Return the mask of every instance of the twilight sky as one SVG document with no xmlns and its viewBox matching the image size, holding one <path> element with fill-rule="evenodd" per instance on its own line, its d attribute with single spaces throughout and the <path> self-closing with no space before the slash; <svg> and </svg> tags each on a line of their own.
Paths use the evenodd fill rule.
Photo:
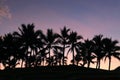
<svg viewBox="0 0 120 80">
<path fill-rule="evenodd" d="M 57 32 L 64 26 L 71 28 L 71 30 L 77 31 L 80 34 L 85 38 L 91 38 L 95 35 L 99 34 L 103 34 L 104 36 L 111 37 L 120 41 L 120 0 L 0 0 L 0 35 L 2 35 L 6 33 L 16 31 L 20 25 L 24 23 L 26 24 L 30 23 L 34 23 L 36 27 L 36 29 L 40 29 L 45 30 L 49 28 L 53 28 L 54 31 Z M 112 69 L 113 69 L 120 65 L 120 62 L 114 59 L 113 58 Z M 109 66 L 102 66 L 102 68 L 106 68 Z"/>
</svg>

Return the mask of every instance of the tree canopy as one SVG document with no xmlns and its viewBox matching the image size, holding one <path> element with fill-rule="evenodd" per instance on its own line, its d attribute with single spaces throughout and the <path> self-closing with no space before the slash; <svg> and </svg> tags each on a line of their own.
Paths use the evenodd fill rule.
<svg viewBox="0 0 120 80">
<path fill-rule="evenodd" d="M 22 24 L 21 27 L 18 28 L 19 31 L 11 32 L 13 33 L 8 33 L 3 36 L 0 37 L 0 64 L 4 66 L 5 69 L 12 68 L 12 69 L 16 68 L 17 64 L 21 66 L 21 68 L 43 66 L 63 66 L 71 64 L 72 65 L 76 65 L 84 67 L 87 63 L 89 69 L 91 63 L 94 64 L 96 63 L 96 69 L 100 69 L 100 64 L 101 60 L 107 61 L 105 60 L 108 59 L 109 61 L 108 70 L 110 70 L 111 66 L 111 62 L 112 56 L 119 60 L 120 60 L 120 46 L 118 46 L 118 41 L 111 38 L 104 37 L 103 35 L 99 34 L 100 35 L 95 35 L 91 40 L 87 39 L 83 39 L 85 38 L 83 36 L 78 34 L 76 31 L 72 31 L 72 30 L 66 27 L 63 27 L 63 29 L 60 29 L 60 33 L 56 33 L 52 30 L 54 29 L 47 29 L 47 32 L 45 33 L 41 30 L 35 30 L 35 26 L 34 24 L 30 24 L 26 25 L 27 24 Z M 69 62 L 67 61 L 71 59 L 68 56 L 71 52 L 72 56 L 71 63 L 67 63 Z"/>
</svg>

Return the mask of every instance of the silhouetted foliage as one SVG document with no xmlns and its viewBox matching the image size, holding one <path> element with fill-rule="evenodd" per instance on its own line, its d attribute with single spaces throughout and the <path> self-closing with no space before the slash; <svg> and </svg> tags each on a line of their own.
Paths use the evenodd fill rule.
<svg viewBox="0 0 120 80">
<path fill-rule="evenodd" d="M 110 38 L 104 38 L 103 35 L 97 35 L 92 38 L 94 39 L 88 40 L 90 39 L 84 40 L 83 37 L 76 32 L 72 31 L 68 28 L 64 27 L 64 28 L 60 30 L 60 33 L 56 33 L 51 29 L 47 29 L 47 33 L 46 34 L 41 31 L 43 30 L 35 30 L 35 28 L 34 24 L 27 24 L 29 25 L 22 24 L 20 28 L 18 28 L 19 32 L 16 31 L 12 33 L 5 34 L 5 35 L 0 37 L 0 61 L 1 65 L 3 65 L 5 69 L 8 68 L 12 68 L 13 70 L 18 65 L 22 67 L 28 68 L 27 67 L 48 66 L 58 66 L 67 65 L 70 58 L 68 57 L 69 53 L 72 53 L 72 60 L 71 58 L 72 65 L 76 65 L 84 67 L 87 64 L 88 69 L 90 67 L 90 63 L 96 63 L 96 68 L 99 69 L 100 69 L 100 62 L 103 58 L 105 61 L 108 57 L 109 61 L 109 71 L 110 69 L 112 56 L 119 60 L 120 60 L 120 54 L 119 49 L 120 51 L 120 46 L 116 45 L 118 44 L 118 41 L 117 40 L 113 40 Z"/>
<path fill-rule="evenodd" d="M 103 59 L 105 55 L 105 53 L 103 49 L 103 41 L 102 43 L 103 39 L 103 35 L 99 34 L 101 35 L 98 35 L 94 36 L 93 40 L 94 46 L 94 52 L 97 58 L 97 62 L 96 67 L 98 69 L 100 69 L 100 63 L 101 59 Z"/>
<path fill-rule="evenodd" d="M 117 40 L 113 40 L 110 38 L 104 38 L 103 41 L 104 46 L 103 44 L 104 47 L 105 48 L 103 48 L 106 55 L 104 56 L 106 61 L 106 58 L 110 59 L 109 60 L 109 66 L 108 70 L 110 70 L 111 62 L 111 58 L 112 56 L 119 60 L 120 60 L 120 59 L 119 55 L 120 57 L 119 49 L 120 51 L 120 46 L 117 46 L 118 42 Z"/>
</svg>

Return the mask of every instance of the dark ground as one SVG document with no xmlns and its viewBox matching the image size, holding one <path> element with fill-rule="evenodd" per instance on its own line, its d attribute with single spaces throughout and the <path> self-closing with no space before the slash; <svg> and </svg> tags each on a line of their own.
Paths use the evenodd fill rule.
<svg viewBox="0 0 120 80">
<path fill-rule="evenodd" d="M 0 80 L 120 80 L 120 68 L 116 68 L 118 69 L 112 71 L 102 70 L 98 70 L 90 68 L 91 69 L 75 66 L 53 66 L 55 67 L 49 66 L 44 66 L 44 67 L 28 68 L 22 68 L 24 69 L 19 68 L 12 70 L 13 69 L 9 70 L 4 70 L 0 71 Z"/>
</svg>

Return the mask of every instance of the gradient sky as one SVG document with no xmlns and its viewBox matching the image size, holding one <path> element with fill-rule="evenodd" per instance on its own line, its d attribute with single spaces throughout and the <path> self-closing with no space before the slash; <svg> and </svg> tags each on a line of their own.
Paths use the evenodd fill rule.
<svg viewBox="0 0 120 80">
<path fill-rule="evenodd" d="M 120 0 L 0 0 L 0 35 L 2 35 L 6 33 L 16 31 L 21 25 L 22 24 L 34 23 L 36 27 L 36 29 L 40 29 L 45 30 L 52 27 L 55 32 L 59 32 L 60 28 L 61 28 L 64 26 L 71 28 L 71 30 L 77 31 L 80 34 L 85 38 L 91 38 L 95 35 L 99 34 L 103 34 L 106 37 L 111 37 L 120 41 Z M 117 60 L 113 59 L 112 64 L 112 69 L 117 68 L 115 67 L 120 66 L 120 62 Z M 108 68 L 108 66 L 102 66 L 102 68 Z M 107 63 L 104 64 L 107 65 Z"/>
</svg>

